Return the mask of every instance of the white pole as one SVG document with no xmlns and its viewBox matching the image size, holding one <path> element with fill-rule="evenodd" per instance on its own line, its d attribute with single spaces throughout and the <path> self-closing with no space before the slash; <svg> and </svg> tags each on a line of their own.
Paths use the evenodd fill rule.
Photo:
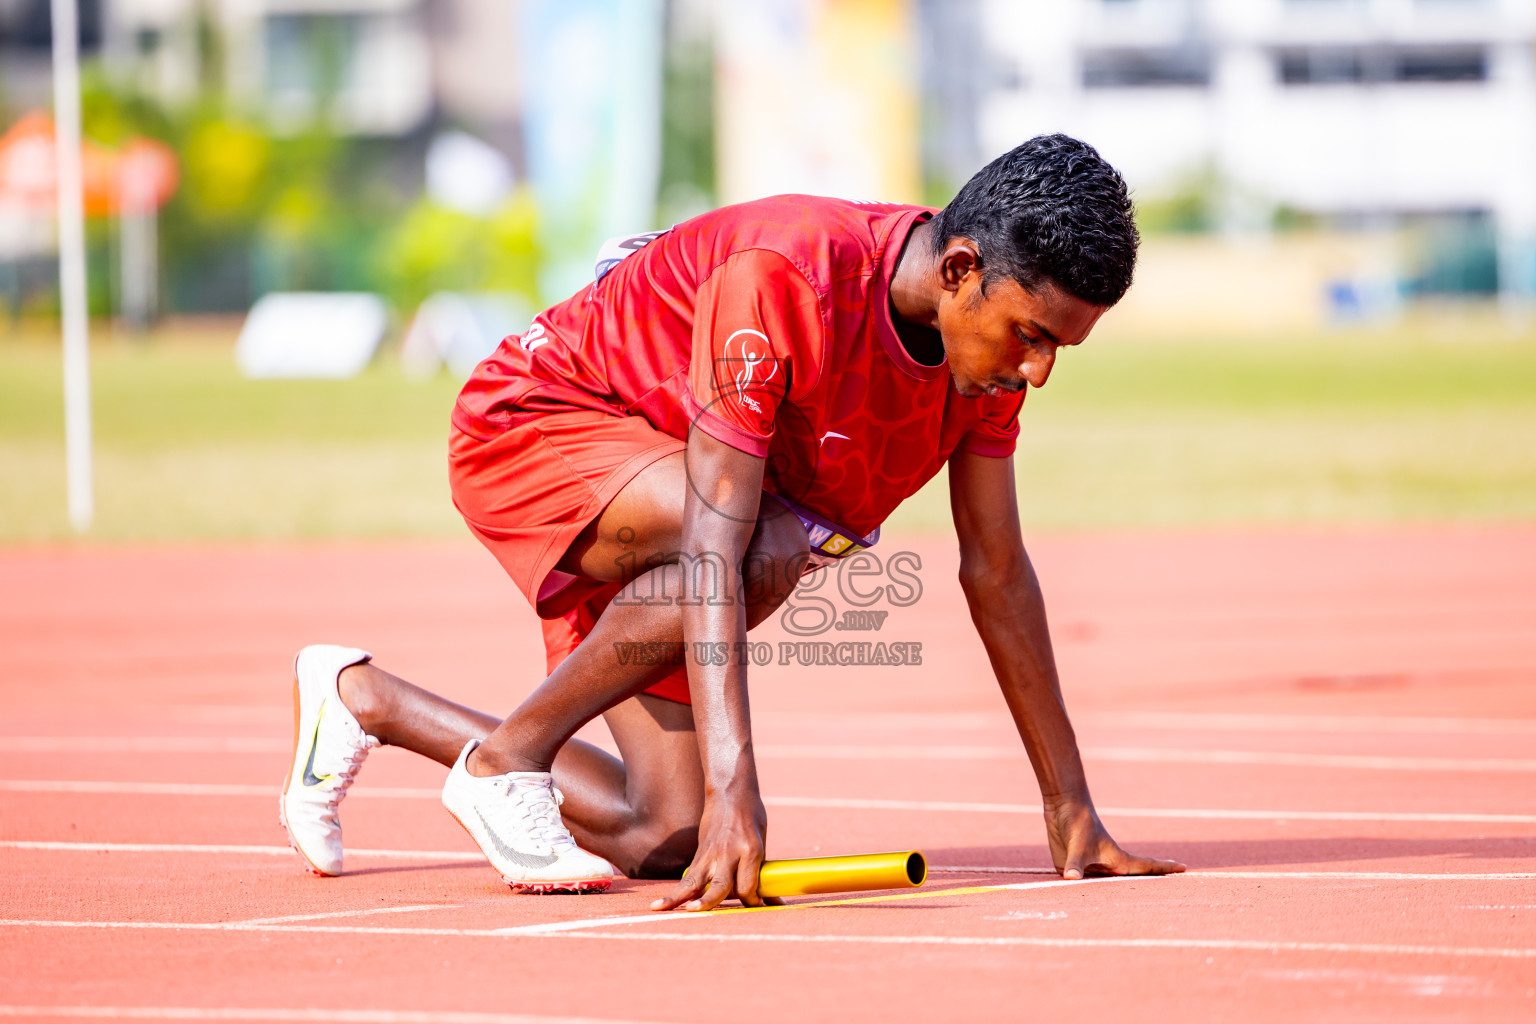
<svg viewBox="0 0 1536 1024">
<path fill-rule="evenodd" d="M 90 528 L 94 516 L 88 328 L 81 149 L 77 0 L 51 0 L 58 213 L 58 233 L 62 322 L 68 512 L 74 528 L 82 533 Z"/>
</svg>

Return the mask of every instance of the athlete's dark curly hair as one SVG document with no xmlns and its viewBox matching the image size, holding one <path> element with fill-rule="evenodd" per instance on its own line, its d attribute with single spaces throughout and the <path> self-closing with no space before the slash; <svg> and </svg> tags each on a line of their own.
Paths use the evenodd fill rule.
<svg viewBox="0 0 1536 1024">
<path fill-rule="evenodd" d="M 983 285 L 1007 276 L 1032 289 L 1047 280 L 1090 304 L 1109 306 L 1119 301 L 1131 284 L 1140 237 L 1134 221 L 1133 208 L 1124 179 L 1089 145 L 1064 134 L 1037 136 L 996 159 L 973 176 L 935 219 L 933 236 L 936 252 L 942 253 L 949 241 L 961 236 L 976 242 L 982 259 Z"/>
</svg>

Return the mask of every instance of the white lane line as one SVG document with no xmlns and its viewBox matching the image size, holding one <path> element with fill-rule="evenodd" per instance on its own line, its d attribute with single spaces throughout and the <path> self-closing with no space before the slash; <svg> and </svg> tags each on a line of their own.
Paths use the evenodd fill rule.
<svg viewBox="0 0 1536 1024">
<path fill-rule="evenodd" d="M 1310 811 L 1298 810 L 1197 808 L 1130 808 L 1100 807 L 1100 815 L 1129 818 L 1223 820 L 1508 824 L 1536 824 L 1536 814 L 1445 812 Z M 270 798 L 276 795 L 279 787 L 223 784 L 114 782 L 108 781 L 0 780 L 0 792 L 96 793 L 214 797 L 241 796 Z M 874 810 L 958 813 L 1043 814 L 1041 805 L 976 802 L 824 797 L 764 796 L 765 806 L 819 809 Z M 440 790 L 425 788 L 359 787 L 349 792 L 349 798 L 439 800 Z"/>
<path fill-rule="evenodd" d="M 1079 711 L 1072 716 L 1076 725 L 1094 727 L 1227 732 L 1359 732 L 1405 734 L 1536 734 L 1536 719 L 1423 716 L 1326 715 L 1144 711 Z M 777 729 L 833 728 L 858 732 L 916 730 L 930 735 L 933 731 L 998 731 L 1011 735 L 1014 727 L 1011 718 L 1003 711 L 991 712 L 862 712 L 856 713 L 766 712 L 753 718 L 755 723 Z"/>
<path fill-rule="evenodd" d="M 905 890 L 873 896 L 854 894 L 816 898 L 777 908 L 721 908 L 704 912 L 663 913 L 651 912 L 645 914 L 561 921 L 534 925 L 514 926 L 497 930 L 500 935 L 538 935 L 628 924 L 662 924 L 684 920 L 708 920 L 716 917 L 863 904 L 897 902 L 954 896 L 966 896 L 1000 891 L 1089 885 L 1095 883 L 1145 881 L 1157 876 L 1109 876 L 1070 881 L 1063 880 L 961 887 L 957 888 Z"/>
<path fill-rule="evenodd" d="M 1450 873 L 1383 872 L 1371 871 L 1267 871 L 1194 869 L 1179 874 L 1197 878 L 1246 879 L 1334 880 L 1441 881 L 1493 881 L 1536 880 L 1536 872 Z M 951 866 L 929 865 L 929 873 L 969 874 L 1056 874 L 1054 869 L 1037 867 Z"/>
<path fill-rule="evenodd" d="M 430 904 L 358 909 L 315 914 L 283 916 L 242 920 L 236 923 L 252 925 L 292 923 L 315 920 L 324 920 L 448 909 L 458 909 L 470 905 L 463 903 L 438 903 Z"/>
<path fill-rule="evenodd" d="M 984 874 L 1046 874 L 1053 875 L 1057 874 L 1054 868 L 1034 867 L 972 866 L 945 866 L 929 864 L 928 869 L 929 873 Z"/>
<path fill-rule="evenodd" d="M 0 736 L 0 752 L 33 753 L 79 752 L 84 753 L 255 753 L 292 752 L 292 741 L 269 737 L 151 737 L 117 736 L 94 737 L 86 736 Z"/>
<path fill-rule="evenodd" d="M 1093 711 L 1075 713 L 1074 722 L 1086 726 L 1176 731 L 1431 734 L 1510 735 L 1536 735 L 1536 719 L 1409 716 L 1310 715 L 1203 712 L 1117 712 Z M 134 736 L 12 736 L 0 736 L 0 752 L 205 753 L 265 753 L 290 751 L 291 741 L 282 737 Z M 961 730 L 998 729 L 1012 733 L 1012 721 L 1001 712 L 919 713 L 859 713 L 858 715 L 769 713 L 758 716 L 764 724 L 776 727 L 832 726 L 864 732 L 881 729 Z M 261 706 L 250 711 L 287 713 L 287 709 Z"/>
<path fill-rule="evenodd" d="M 1500 905 L 1466 905 L 1458 907 L 1458 909 L 1497 910 L 1536 910 L 1536 904 L 1502 904 Z"/>
<path fill-rule="evenodd" d="M 151 844 L 94 842 L 24 841 L 0 840 L 0 849 L 8 849 L 65 852 L 241 854 L 272 856 L 296 856 L 291 848 L 284 846 L 217 844 Z M 435 861 L 451 861 L 484 862 L 483 854 L 460 851 L 434 851 L 349 848 L 345 855 L 349 857 Z"/>
<path fill-rule="evenodd" d="M 1084 760 L 1116 762 L 1245 765 L 1368 770 L 1536 773 L 1536 758 L 1457 758 L 1348 755 L 1208 749 L 1086 746 L 1080 749 Z M 985 760 L 1025 761 L 1026 755 L 1022 745 L 983 746 L 979 745 L 951 746 L 826 744 L 766 744 L 753 747 L 757 755 L 764 758 L 842 760 L 966 761 Z"/>
<path fill-rule="evenodd" d="M 1519 773 L 1536 772 L 1536 758 L 1455 758 L 1303 753 L 1216 749 L 1112 746 L 1084 746 L 1080 753 L 1087 760 L 1127 763 L 1211 764 L 1366 770 Z M 290 751 L 290 744 L 283 740 L 249 737 L 0 737 L 0 753 L 269 753 Z M 1022 761 L 1027 757 L 1020 744 L 990 745 L 789 744 L 769 743 L 755 746 L 756 755 L 764 758 L 818 760 L 873 760 Z"/>
<path fill-rule="evenodd" d="M 1462 758 L 1347 755 L 1231 750 L 1173 749 L 1135 747 L 1087 747 L 1082 750 L 1083 757 L 1094 760 L 1145 763 L 1223 764 L 1370 770 L 1473 772 L 1536 772 L 1536 758 Z"/>
<path fill-rule="evenodd" d="M 858 943 L 885 945 L 941 945 L 998 947 L 1097 948 L 1245 951 L 1270 952 L 1317 952 L 1343 954 L 1369 954 L 1393 956 L 1414 955 L 1456 958 L 1536 959 L 1536 948 L 1458 947 L 1397 944 L 1217 939 L 1126 938 L 1079 938 L 943 936 L 834 935 L 722 933 L 718 934 L 637 932 L 565 932 L 561 937 L 611 940 L 725 942 Z"/>
<path fill-rule="evenodd" d="M 272 856 L 295 856 L 290 847 L 282 846 L 195 844 L 147 844 L 0 840 L 0 848 L 57 852 L 242 854 Z M 1245 871 L 1197 870 L 1184 873 L 1190 876 L 1227 878 L 1424 880 L 1431 881 L 1495 881 L 1536 879 L 1536 872 L 1446 873 L 1382 872 Z M 484 863 L 482 854 L 462 851 L 437 851 L 352 848 L 345 851 L 348 857 Z M 1055 874 L 1054 869 L 987 866 L 931 866 L 930 871 L 937 873 Z M 1035 886 L 1042 883 L 1020 883 Z"/>
<path fill-rule="evenodd" d="M 282 787 L 277 783 L 262 785 L 240 784 L 141 782 L 82 780 L 0 780 L 0 792 L 54 792 L 192 796 L 245 796 L 276 797 Z M 360 787 L 349 791 L 349 797 L 393 799 L 440 799 L 440 788 L 408 787 Z"/>
<path fill-rule="evenodd" d="M 47 1017 L 103 1019 L 314 1022 L 338 1022 L 342 1024 L 642 1024 L 638 1021 L 603 1018 L 441 1011 L 362 1010 L 352 1009 L 229 1008 L 92 1006 L 44 1006 L 0 1005 L 0 1017 Z"/>
<path fill-rule="evenodd" d="M 604 941 L 655 941 L 828 943 L 891 945 L 936 945 L 1004 947 L 1093 948 L 1253 951 L 1264 952 L 1314 952 L 1397 956 L 1419 955 L 1449 958 L 1536 959 L 1536 948 L 1510 947 L 1500 948 L 1361 943 L 1219 939 L 1137 938 L 1053 938 L 1017 936 L 845 935 L 606 931 L 569 930 L 519 934 L 483 929 L 418 928 L 318 925 L 245 925 L 230 923 L 26 920 L 0 920 L 0 928 L 146 930 L 397 936 L 417 938 L 430 937 L 581 939 Z"/>
<path fill-rule="evenodd" d="M 1134 818 L 1210 819 L 1221 820 L 1301 820 L 1359 822 L 1414 822 L 1512 824 L 1536 824 L 1536 814 L 1493 814 L 1471 813 L 1317 811 L 1280 810 L 1144 808 L 1121 808 L 1099 807 L 1100 815 Z M 776 807 L 1022 814 L 1043 814 L 1041 805 L 966 802 L 806 797 L 764 797 L 765 806 Z"/>
<path fill-rule="evenodd" d="M 1204 731 L 1303 732 L 1361 732 L 1417 734 L 1499 734 L 1536 735 L 1536 719 L 1317 715 L 1174 712 L 1087 712 L 1072 716 L 1076 722 L 1097 726 L 1123 728 Z M 1011 724 L 1005 716 L 998 716 L 998 724 L 1005 726 Z"/>
</svg>

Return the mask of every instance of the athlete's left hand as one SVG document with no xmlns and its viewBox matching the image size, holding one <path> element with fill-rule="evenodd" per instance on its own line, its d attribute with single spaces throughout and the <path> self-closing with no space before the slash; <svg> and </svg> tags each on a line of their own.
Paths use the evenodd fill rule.
<svg viewBox="0 0 1536 1024">
<path fill-rule="evenodd" d="M 1045 807 L 1045 820 L 1053 863 L 1064 878 L 1071 880 L 1094 876 L 1137 875 L 1161 875 L 1186 871 L 1185 865 L 1179 862 L 1135 856 L 1124 851 L 1109 834 L 1100 821 L 1091 802 L 1084 800 L 1064 800 Z"/>
<path fill-rule="evenodd" d="M 708 796 L 701 820 L 698 845 L 693 861 L 678 884 L 668 895 L 652 902 L 651 910 L 707 911 L 734 895 L 746 907 L 777 905 L 778 901 L 758 895 L 759 876 L 764 857 L 767 816 L 754 780 L 739 785 L 730 792 Z"/>
</svg>

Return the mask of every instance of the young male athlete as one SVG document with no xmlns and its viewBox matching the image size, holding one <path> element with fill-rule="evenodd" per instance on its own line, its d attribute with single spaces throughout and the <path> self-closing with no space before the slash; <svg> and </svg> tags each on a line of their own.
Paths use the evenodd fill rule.
<svg viewBox="0 0 1536 1024">
<path fill-rule="evenodd" d="M 317 874 L 339 874 L 343 862 L 337 807 L 371 746 L 396 744 L 451 766 L 442 800 L 514 891 L 605 890 L 614 874 L 683 879 L 654 909 L 707 909 L 732 896 L 754 906 L 767 822 L 754 767 L 745 659 L 686 656 L 683 666 L 618 659 L 616 642 L 731 651 L 790 595 L 799 577 L 877 540 L 881 521 L 947 463 L 963 585 L 973 619 L 1040 783 L 1052 860 L 1062 875 L 1171 873 L 1183 866 L 1124 853 L 1097 819 L 1058 684 L 1041 593 L 1020 536 L 1012 459 L 1026 387 L 1045 385 L 1059 348 L 1078 344 L 1129 287 L 1139 238 L 1123 180 L 1089 145 L 1058 135 L 1033 139 L 982 169 L 942 211 L 787 195 L 725 208 L 625 244 L 591 287 L 540 315 L 478 367 L 454 407 L 449 469 L 456 506 L 544 620 L 548 677 L 505 721 L 450 703 L 376 667 L 360 649 L 305 647 L 295 662 L 295 751 L 280 809 L 292 843 Z M 623 760 L 570 737 L 602 713 Z"/>
</svg>

